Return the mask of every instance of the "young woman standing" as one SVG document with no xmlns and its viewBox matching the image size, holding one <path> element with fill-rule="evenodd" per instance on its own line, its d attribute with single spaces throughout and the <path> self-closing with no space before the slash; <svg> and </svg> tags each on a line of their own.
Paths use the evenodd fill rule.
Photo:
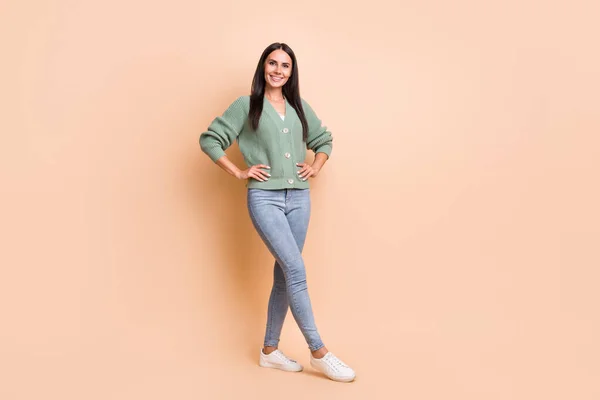
<svg viewBox="0 0 600 400">
<path fill-rule="evenodd" d="M 289 371 L 302 371 L 303 367 L 278 349 L 282 327 L 289 307 L 309 346 L 311 366 L 335 381 L 349 382 L 355 380 L 355 372 L 325 347 L 317 329 L 307 288 L 305 265 L 301 255 L 307 232 L 310 216 L 310 192 L 308 179 L 318 175 L 332 151 L 332 136 L 306 101 L 300 97 L 297 62 L 293 50 L 284 43 L 273 43 L 264 50 L 258 63 L 251 87 L 251 95 L 238 97 L 220 117 L 215 118 L 200 138 L 200 147 L 221 168 L 237 178 L 246 180 L 248 209 L 253 225 L 275 259 L 273 284 L 269 300 L 265 339 L 259 357 L 259 365 Z M 236 139 L 249 169 L 241 170 L 228 159 L 224 152 Z M 314 163 L 310 164 L 304 162 L 307 148 L 315 153 Z"/>
</svg>

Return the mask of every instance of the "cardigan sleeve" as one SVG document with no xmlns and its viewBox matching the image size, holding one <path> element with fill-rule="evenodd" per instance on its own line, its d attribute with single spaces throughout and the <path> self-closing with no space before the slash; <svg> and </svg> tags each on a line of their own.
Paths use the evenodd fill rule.
<svg viewBox="0 0 600 400">
<path fill-rule="evenodd" d="M 234 101 L 223 113 L 221 116 L 217 117 L 211 122 L 206 131 L 201 134 L 199 140 L 200 146 L 203 152 L 209 156 L 214 163 L 220 158 L 225 155 L 225 150 L 232 145 L 242 130 L 247 119 L 247 96 L 241 96 Z"/>
<path fill-rule="evenodd" d="M 329 158 L 332 151 L 332 144 L 333 138 L 331 133 L 318 117 L 310 105 L 302 98 L 303 109 L 308 123 L 308 136 L 306 144 L 308 149 L 312 150 L 315 154 L 321 152 L 326 154 Z"/>
</svg>

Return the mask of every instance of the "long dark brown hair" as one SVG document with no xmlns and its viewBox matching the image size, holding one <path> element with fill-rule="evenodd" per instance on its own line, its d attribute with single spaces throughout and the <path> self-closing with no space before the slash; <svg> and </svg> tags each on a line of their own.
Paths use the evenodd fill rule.
<svg viewBox="0 0 600 400">
<path fill-rule="evenodd" d="M 301 122 L 303 130 L 303 139 L 306 143 L 308 135 L 308 125 L 302 105 L 300 94 L 297 60 L 293 51 L 287 44 L 276 42 L 268 46 L 263 52 L 258 62 L 257 67 L 252 82 L 250 99 L 249 118 L 252 128 L 256 131 L 259 125 L 259 122 L 263 109 L 264 96 L 266 83 L 265 78 L 265 68 L 264 66 L 266 59 L 271 52 L 280 49 L 286 52 L 290 57 L 292 61 L 292 69 L 291 76 L 282 88 L 283 95 L 295 110 Z"/>
</svg>

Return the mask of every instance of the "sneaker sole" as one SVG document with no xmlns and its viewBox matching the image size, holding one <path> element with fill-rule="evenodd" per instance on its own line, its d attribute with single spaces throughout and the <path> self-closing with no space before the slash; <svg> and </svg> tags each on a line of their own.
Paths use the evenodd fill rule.
<svg viewBox="0 0 600 400">
<path fill-rule="evenodd" d="M 328 375 L 323 371 L 316 366 L 311 362 L 311 366 L 316 370 L 324 374 L 329 379 L 334 381 L 348 383 L 354 381 L 356 377 L 356 374 L 351 377 L 343 378 L 333 377 Z"/>
<path fill-rule="evenodd" d="M 278 364 L 274 364 L 269 362 L 263 361 L 261 358 L 259 361 L 259 366 L 266 368 L 278 369 L 283 371 L 290 372 L 301 372 L 303 369 L 302 365 L 296 368 L 297 367 L 286 367 L 282 365 Z"/>
</svg>

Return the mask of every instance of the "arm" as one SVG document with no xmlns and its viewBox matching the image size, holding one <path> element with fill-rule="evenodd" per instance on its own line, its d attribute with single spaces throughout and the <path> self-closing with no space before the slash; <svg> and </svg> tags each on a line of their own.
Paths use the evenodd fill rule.
<svg viewBox="0 0 600 400">
<path fill-rule="evenodd" d="M 311 150 L 315 153 L 315 158 L 311 166 L 305 163 L 298 163 L 302 168 L 299 172 L 300 176 L 304 181 L 310 177 L 316 177 L 325 163 L 329 158 L 332 151 L 332 144 L 333 138 L 331 133 L 318 117 L 314 111 L 306 101 L 302 100 L 304 112 L 307 119 L 309 129 L 307 141 L 307 148 Z"/>
<path fill-rule="evenodd" d="M 247 118 L 247 98 L 242 96 L 232 103 L 228 108 L 221 116 L 214 119 L 206 131 L 201 134 L 199 140 L 202 151 L 210 157 L 218 166 L 231 175 L 239 179 L 247 179 L 251 177 L 261 181 L 267 180 L 270 175 L 259 168 L 269 168 L 268 166 L 260 165 L 252 166 L 245 170 L 241 170 L 232 162 L 228 158 L 225 154 L 225 150 L 232 145 L 242 130 Z"/>
<path fill-rule="evenodd" d="M 240 170 L 234 163 L 230 161 L 226 155 L 224 155 L 217 160 L 216 164 L 231 175 L 239 179 L 247 179 L 251 177 L 260 181 L 266 181 L 270 177 L 269 173 L 261 170 L 260 168 L 269 168 L 271 167 L 261 164 L 255 165 L 245 170 Z"/>
<path fill-rule="evenodd" d="M 312 164 L 312 168 L 316 170 L 317 174 L 328 159 L 327 153 L 319 152 L 315 154 L 315 158 Z"/>
<path fill-rule="evenodd" d="M 212 161 L 216 163 L 221 157 L 225 156 L 225 150 L 231 146 L 243 128 L 247 117 L 246 107 L 244 97 L 239 97 L 227 108 L 221 116 L 215 118 L 208 127 L 206 131 L 201 134 L 199 141 L 202 151 L 210 157 Z"/>
<path fill-rule="evenodd" d="M 217 159 L 216 163 L 219 167 L 231 175 L 239 179 L 239 174 L 240 176 L 241 170 L 225 155 Z"/>
<path fill-rule="evenodd" d="M 306 101 L 302 100 L 303 104 L 303 107 L 308 124 L 308 129 L 307 148 L 313 151 L 317 157 L 319 153 L 323 153 L 327 156 L 327 160 L 330 156 L 332 151 L 332 144 L 333 138 L 331 133 L 326 126 L 323 125 L 321 121 L 312 108 Z"/>
</svg>

